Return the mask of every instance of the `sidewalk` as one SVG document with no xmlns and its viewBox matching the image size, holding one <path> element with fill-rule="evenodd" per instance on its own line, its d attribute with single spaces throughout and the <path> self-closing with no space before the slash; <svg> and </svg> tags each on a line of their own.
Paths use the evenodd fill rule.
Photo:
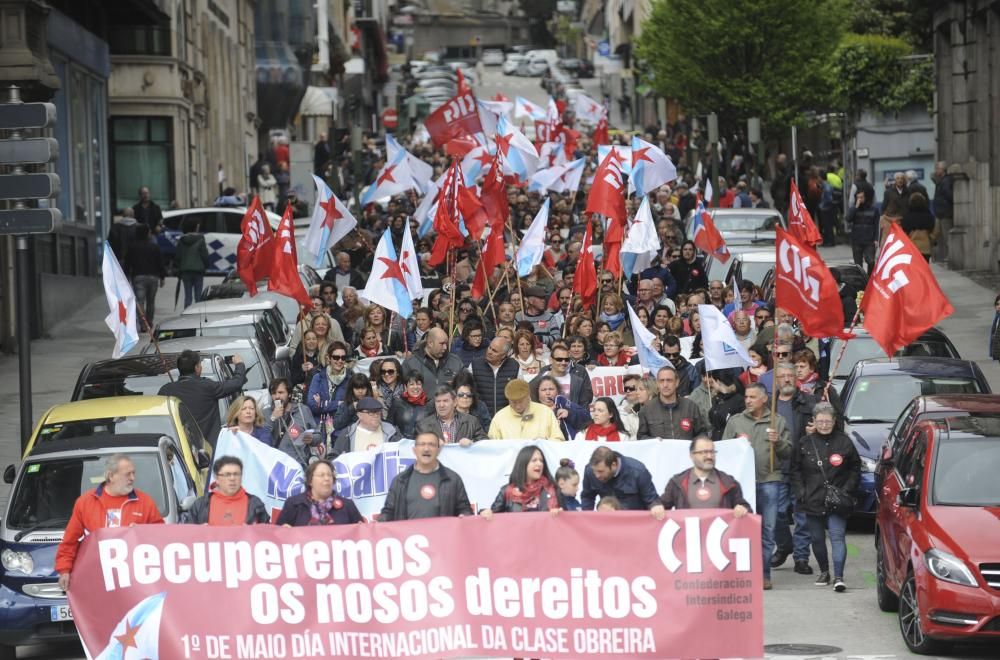
<svg viewBox="0 0 1000 660">
<path fill-rule="evenodd" d="M 47 338 L 32 341 L 31 348 L 33 425 L 52 406 L 69 400 L 81 369 L 89 362 L 111 358 L 115 339 L 103 321 L 108 311 L 106 298 L 101 295 L 73 310 L 66 310 L 67 318 L 52 328 Z M 20 461 L 20 395 L 18 378 L 19 366 L 17 355 L 0 355 L 0 373 L 7 374 L 0 383 L 0 471 L 13 462 L 16 466 Z M 167 278 L 166 283 L 158 292 L 154 322 L 179 314 L 180 310 L 174 311 L 173 305 L 175 278 Z M 5 515 L 10 486 L 0 482 L 0 515 Z"/>
</svg>

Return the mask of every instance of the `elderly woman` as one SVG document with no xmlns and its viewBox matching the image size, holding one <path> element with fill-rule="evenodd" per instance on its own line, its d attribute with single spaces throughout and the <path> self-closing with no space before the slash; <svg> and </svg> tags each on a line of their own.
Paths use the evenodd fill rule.
<svg viewBox="0 0 1000 660">
<path fill-rule="evenodd" d="M 324 459 L 311 463 L 305 470 L 305 489 L 302 493 L 289 497 L 285 502 L 276 524 L 290 527 L 361 523 L 365 521 L 354 502 L 335 493 L 335 472 L 331 463 Z"/>
<path fill-rule="evenodd" d="M 592 402 L 589 411 L 593 422 L 584 429 L 578 431 L 574 439 L 579 440 L 611 442 L 628 441 L 634 439 L 634 436 L 630 436 L 626 430 L 618 409 L 610 397 L 600 397 Z"/>
<path fill-rule="evenodd" d="M 790 486 L 795 497 L 796 511 L 806 515 L 812 542 L 812 548 L 821 572 L 814 583 L 818 586 L 830 586 L 831 579 L 826 537 L 828 531 L 833 555 L 833 588 L 838 593 L 846 591 L 844 576 L 847 553 L 845 538 L 847 519 L 851 512 L 848 507 L 841 510 L 830 510 L 827 504 L 827 483 L 849 494 L 855 492 L 861 477 L 861 461 L 853 442 L 844 432 L 835 429 L 836 411 L 828 402 L 819 402 L 813 409 L 813 432 L 806 435 L 794 445 L 790 460 Z"/>
<path fill-rule="evenodd" d="M 256 400 L 250 396 L 240 396 L 232 403 L 227 413 L 226 424 L 233 430 L 237 430 L 251 435 L 268 446 L 273 446 L 273 439 L 269 425 L 265 424 L 265 420 Z"/>
<path fill-rule="evenodd" d="M 620 367 L 635 363 L 634 357 L 625 352 L 621 333 L 615 331 L 611 331 L 605 335 L 603 345 L 603 352 L 597 356 L 596 366 L 609 366 Z"/>
<path fill-rule="evenodd" d="M 492 506 L 479 514 L 488 520 L 492 518 L 494 513 L 517 512 L 548 512 L 555 514 L 560 511 L 559 495 L 542 451 L 537 446 L 529 445 L 521 448 L 516 457 L 510 474 L 509 483 L 501 488 Z"/>
</svg>

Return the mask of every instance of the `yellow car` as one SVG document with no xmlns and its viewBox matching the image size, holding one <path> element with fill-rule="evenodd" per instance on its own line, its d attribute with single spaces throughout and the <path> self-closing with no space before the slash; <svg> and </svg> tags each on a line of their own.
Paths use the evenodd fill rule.
<svg viewBox="0 0 1000 660">
<path fill-rule="evenodd" d="M 45 447 L 47 451 L 53 451 L 61 440 L 91 436 L 97 434 L 157 434 L 167 436 L 174 441 L 176 454 L 180 456 L 188 472 L 192 476 L 196 492 L 201 495 L 208 480 L 213 448 L 204 438 L 194 417 L 177 397 L 143 395 L 100 398 L 59 404 L 49 409 L 39 420 L 22 458 L 27 459 L 36 448 Z"/>
</svg>

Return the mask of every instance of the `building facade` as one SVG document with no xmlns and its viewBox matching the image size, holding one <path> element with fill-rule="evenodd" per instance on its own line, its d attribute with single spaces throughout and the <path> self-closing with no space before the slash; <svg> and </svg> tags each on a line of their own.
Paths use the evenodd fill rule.
<svg viewBox="0 0 1000 660">
<path fill-rule="evenodd" d="M 1000 272 L 1000 115 L 1000 0 L 955 0 L 938 3 L 934 15 L 934 46 L 937 97 L 936 103 L 937 155 L 956 171 L 954 189 L 954 224 L 947 231 L 949 265 L 953 268 Z"/>
</svg>

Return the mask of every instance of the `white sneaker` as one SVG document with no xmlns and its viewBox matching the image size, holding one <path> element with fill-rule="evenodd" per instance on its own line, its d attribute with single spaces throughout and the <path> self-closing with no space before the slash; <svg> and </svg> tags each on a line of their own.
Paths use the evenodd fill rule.
<svg viewBox="0 0 1000 660">
<path fill-rule="evenodd" d="M 847 587 L 843 579 L 844 578 L 836 577 L 834 581 L 834 591 L 838 593 L 842 593 L 846 591 Z"/>
</svg>

